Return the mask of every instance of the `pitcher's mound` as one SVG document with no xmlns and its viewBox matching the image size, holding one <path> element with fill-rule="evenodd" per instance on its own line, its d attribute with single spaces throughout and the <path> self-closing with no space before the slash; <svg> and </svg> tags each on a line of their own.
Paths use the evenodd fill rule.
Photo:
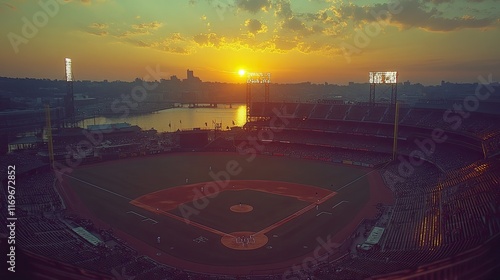
<svg viewBox="0 0 500 280">
<path fill-rule="evenodd" d="M 253 207 L 249 205 L 243 204 L 237 204 L 239 205 L 234 205 L 230 207 L 230 210 L 234 212 L 243 213 L 249 212 L 253 210 Z"/>
</svg>

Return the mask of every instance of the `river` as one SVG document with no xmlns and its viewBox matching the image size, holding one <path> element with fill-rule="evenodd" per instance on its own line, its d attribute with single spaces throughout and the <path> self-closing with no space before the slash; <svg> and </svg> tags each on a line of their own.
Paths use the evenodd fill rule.
<svg viewBox="0 0 500 280">
<path fill-rule="evenodd" d="M 190 108 L 184 107 L 161 110 L 150 114 L 132 115 L 124 117 L 98 117 L 86 119 L 78 125 L 85 128 L 91 125 L 122 123 L 128 123 L 132 125 L 136 125 L 144 129 L 149 129 L 153 128 L 160 132 L 170 132 L 178 129 L 185 130 L 196 128 L 215 128 L 215 123 L 221 123 L 224 130 L 228 127 L 235 126 L 243 126 L 246 121 L 246 105 L 242 104 L 232 104 L 232 109 L 229 105 L 219 104 L 218 108 Z"/>
</svg>

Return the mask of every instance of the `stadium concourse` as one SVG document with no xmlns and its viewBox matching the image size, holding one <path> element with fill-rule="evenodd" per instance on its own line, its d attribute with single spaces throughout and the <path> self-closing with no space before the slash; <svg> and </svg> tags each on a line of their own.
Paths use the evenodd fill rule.
<svg viewBox="0 0 500 280">
<path fill-rule="evenodd" d="M 398 159 L 391 161 L 394 109 L 386 105 L 369 106 L 365 105 L 294 103 L 254 103 L 251 112 L 254 119 L 245 125 L 245 130 L 221 132 L 206 146 L 196 151 L 238 152 L 238 146 L 249 139 L 257 139 L 259 144 L 258 152 L 266 155 L 370 166 L 378 171 L 397 199 L 393 205 L 377 205 L 378 213 L 375 219 L 364 220 L 340 247 L 345 253 L 339 258 L 327 259 L 315 266 L 305 269 L 295 269 L 286 279 L 487 279 L 499 272 L 498 248 L 500 244 L 500 116 L 476 112 L 458 122 L 446 122 L 444 110 L 402 107 L 399 114 Z M 282 279 L 283 271 L 259 271 L 245 276 L 200 274 L 195 271 L 183 271 L 155 261 L 141 254 L 114 234 L 113 230 L 96 227 L 93 222 L 66 211 L 66 207 L 58 192 L 56 176 L 37 154 L 43 154 L 45 147 L 36 147 L 29 151 L 19 151 L 1 157 L 1 175 L 7 174 L 5 163 L 19 165 L 17 195 L 18 243 L 33 266 L 42 272 L 32 271 L 36 277 L 38 272 L 56 278 L 65 277 L 83 279 L 175 279 Z M 105 156 L 94 158 L 89 154 L 81 163 L 86 164 L 125 157 L 182 151 L 175 133 L 158 134 L 154 131 L 129 131 L 128 137 L 107 135 Z M 436 127 L 448 137 L 444 143 L 429 142 Z M 2 219 L 6 220 L 6 178 L 2 177 Z M 80 228 L 102 240 L 95 246 L 75 229 Z M 79 139 L 73 137 L 57 142 L 56 149 L 62 150 L 68 145 L 75 145 Z M 373 242 L 372 233 L 384 231 Z M 415 150 L 426 159 L 414 159 Z M 1 227 L 0 234 L 7 237 L 6 227 Z M 283 113 L 276 122 L 276 111 Z"/>
</svg>

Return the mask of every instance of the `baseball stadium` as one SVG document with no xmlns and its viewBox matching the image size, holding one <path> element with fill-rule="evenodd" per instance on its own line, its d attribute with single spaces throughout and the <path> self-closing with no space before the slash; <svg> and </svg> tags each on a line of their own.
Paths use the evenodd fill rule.
<svg viewBox="0 0 500 280">
<path fill-rule="evenodd" d="M 17 192 L 18 242 L 35 278 L 44 276 L 53 279 L 384 279 L 489 279 L 498 272 L 498 249 L 500 228 L 499 210 L 500 162 L 498 156 L 500 140 L 499 116 L 487 110 L 471 112 L 466 118 L 443 119 L 444 110 L 384 104 L 301 103 L 273 102 L 249 102 L 248 119 L 243 128 L 227 130 L 197 130 L 156 133 L 132 127 L 116 127 L 104 130 L 77 130 L 53 135 L 53 167 L 32 155 L 3 155 L 4 160 L 17 164 Z M 68 155 L 63 149 L 86 140 L 97 142 L 94 153 Z"/>
</svg>

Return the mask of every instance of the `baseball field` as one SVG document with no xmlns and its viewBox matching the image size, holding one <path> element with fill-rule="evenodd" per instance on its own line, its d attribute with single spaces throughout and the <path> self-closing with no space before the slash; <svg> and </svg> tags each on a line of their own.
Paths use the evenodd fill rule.
<svg viewBox="0 0 500 280">
<path fill-rule="evenodd" d="M 239 274 L 262 270 L 283 270 L 309 256 L 330 253 L 347 237 L 361 220 L 376 215 L 375 204 L 390 202 L 392 195 L 383 184 L 378 173 L 371 169 L 296 158 L 263 156 L 251 158 L 234 153 L 175 153 L 157 156 L 125 159 L 80 167 L 64 178 L 61 192 L 68 208 L 79 215 L 91 219 L 101 228 L 112 228 L 114 232 L 142 254 L 175 267 L 199 272 Z"/>
</svg>

